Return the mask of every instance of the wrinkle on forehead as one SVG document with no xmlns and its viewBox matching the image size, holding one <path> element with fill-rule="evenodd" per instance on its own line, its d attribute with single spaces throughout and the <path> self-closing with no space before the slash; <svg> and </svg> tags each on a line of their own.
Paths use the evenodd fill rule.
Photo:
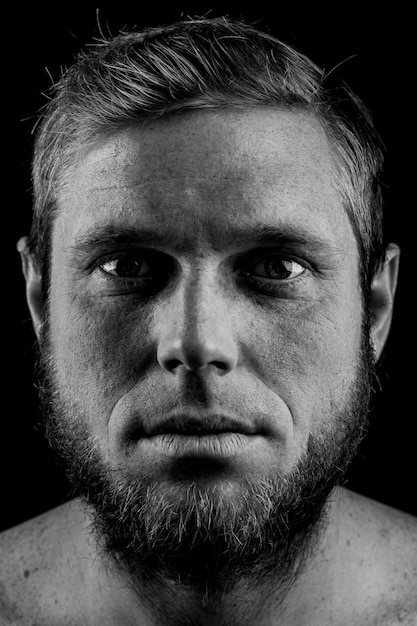
<svg viewBox="0 0 417 626">
<path fill-rule="evenodd" d="M 196 182 L 210 178 L 214 180 L 241 180 L 253 179 L 265 182 L 276 179 L 278 174 L 282 180 L 290 170 L 293 176 L 298 170 L 301 176 L 325 174 L 333 179 L 333 159 L 327 137 L 319 122 L 312 116 L 302 112 L 292 112 L 278 108 L 259 107 L 249 110 L 191 111 L 127 128 L 95 147 L 80 151 L 73 172 L 88 165 L 91 175 L 90 188 L 105 189 L 127 185 L 139 187 L 182 176 Z M 159 169 L 143 167 L 143 154 L 153 152 L 154 165 L 160 164 Z M 204 164 L 205 176 L 196 176 L 196 163 Z M 280 145 L 277 144 L 274 126 L 278 122 L 280 129 Z M 317 146 L 312 159 L 311 147 L 312 140 Z M 177 169 L 179 156 L 183 166 L 182 170 Z M 136 158 L 132 160 L 132 151 Z"/>
<path fill-rule="evenodd" d="M 80 154 L 61 202 L 63 209 L 91 224 L 102 221 L 139 222 L 147 226 L 157 226 L 162 222 L 176 228 L 191 228 L 202 233 L 203 225 L 215 220 L 220 231 L 235 223 L 249 224 L 251 220 L 306 222 L 315 222 L 316 228 L 332 231 L 346 218 L 338 191 L 331 150 L 322 127 L 314 118 L 303 113 L 270 108 L 265 110 L 194 111 L 123 130 L 96 148 Z"/>
</svg>

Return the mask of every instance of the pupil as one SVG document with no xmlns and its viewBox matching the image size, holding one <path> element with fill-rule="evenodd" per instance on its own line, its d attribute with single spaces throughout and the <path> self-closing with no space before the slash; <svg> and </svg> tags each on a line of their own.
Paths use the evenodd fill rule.
<svg viewBox="0 0 417 626">
<path fill-rule="evenodd" d="M 132 276 L 136 276 L 138 272 L 139 266 L 138 261 L 132 258 L 127 257 L 119 259 L 117 265 L 117 272 L 122 275 L 126 277 Z"/>
<path fill-rule="evenodd" d="M 277 260 L 273 260 L 268 263 L 268 269 L 272 275 L 273 278 L 285 279 L 291 276 L 291 261 L 287 261 L 279 259 Z M 275 268 L 278 267 L 278 270 Z"/>
</svg>

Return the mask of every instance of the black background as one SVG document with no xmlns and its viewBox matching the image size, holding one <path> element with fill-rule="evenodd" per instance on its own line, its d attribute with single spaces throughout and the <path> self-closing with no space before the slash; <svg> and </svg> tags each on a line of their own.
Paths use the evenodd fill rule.
<svg viewBox="0 0 417 626">
<path fill-rule="evenodd" d="M 373 111 L 376 125 L 386 144 L 388 155 L 385 178 L 387 211 L 394 230 L 392 238 L 403 246 L 401 271 L 392 330 L 379 372 L 383 389 L 378 395 L 369 433 L 350 472 L 349 487 L 389 505 L 417 515 L 416 492 L 416 412 L 414 406 L 414 304 L 415 282 L 414 248 L 415 212 L 415 96 L 415 60 L 411 15 L 399 7 L 367 15 L 361 6 L 342 5 L 332 11 L 307 11 L 298 4 L 284 10 L 275 3 L 242 9 L 230 3 L 215 4 L 199 2 L 168 9 L 143 7 L 139 2 L 110 9 L 100 4 L 97 20 L 96 5 L 72 5 L 65 8 L 15 8 L 3 21 L 3 39 L 6 43 L 2 65 L 4 92 L 3 134 L 3 219 L 6 226 L 3 232 L 5 251 L 2 261 L 3 303 L 3 392 L 0 457 L 1 495 L 0 529 L 14 525 L 61 503 L 67 495 L 67 487 L 36 425 L 40 419 L 36 393 L 33 383 L 34 337 L 25 300 L 24 287 L 15 241 L 29 230 L 31 206 L 30 179 L 31 133 L 37 112 L 45 102 L 44 92 L 59 76 L 61 68 L 69 65 L 80 48 L 101 34 L 116 34 L 119 28 L 152 26 L 195 15 L 242 17 L 298 48 L 327 70 L 342 63 L 344 78 Z"/>
</svg>

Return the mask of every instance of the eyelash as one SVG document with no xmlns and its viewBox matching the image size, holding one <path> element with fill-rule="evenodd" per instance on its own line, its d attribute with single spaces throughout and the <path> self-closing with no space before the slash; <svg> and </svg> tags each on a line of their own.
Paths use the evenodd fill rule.
<svg viewBox="0 0 417 626">
<path fill-rule="evenodd" d="M 266 278 L 262 280 L 253 276 L 246 270 L 242 270 L 237 274 L 244 279 L 246 283 L 255 287 L 260 291 L 266 291 L 275 294 L 278 290 L 295 288 L 296 284 L 305 279 L 306 271 L 311 269 L 305 261 L 290 255 L 271 253 L 260 257 L 256 257 L 247 267 L 253 267 L 262 261 L 266 262 L 269 258 L 276 258 L 283 261 L 298 263 L 304 270 L 296 278 L 289 279 L 282 279 Z M 144 261 L 148 264 L 152 264 L 149 258 L 147 259 L 146 255 L 141 255 L 117 253 L 101 259 L 95 265 L 94 269 L 98 267 L 108 280 L 118 280 L 127 289 L 131 289 L 133 283 L 137 287 L 138 283 L 145 287 L 144 283 L 155 283 L 156 281 L 150 277 L 117 277 L 102 269 L 102 266 L 111 261 L 117 260 L 126 257 L 137 257 Z M 277 280 L 273 283 L 266 282 L 268 280 Z"/>
<path fill-rule="evenodd" d="M 285 279 L 281 280 L 277 279 L 277 283 L 271 283 L 265 282 L 259 279 L 249 275 L 245 275 L 245 282 L 249 285 L 256 288 L 259 292 L 266 292 L 270 293 L 275 294 L 279 291 L 293 289 L 296 287 L 296 283 L 300 283 L 303 278 L 303 274 L 293 279 Z"/>
</svg>

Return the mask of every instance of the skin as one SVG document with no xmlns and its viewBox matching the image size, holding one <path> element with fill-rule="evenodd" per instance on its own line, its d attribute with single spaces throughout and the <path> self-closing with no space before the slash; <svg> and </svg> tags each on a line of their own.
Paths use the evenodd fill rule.
<svg viewBox="0 0 417 626">
<path fill-rule="evenodd" d="M 169 466 L 153 445 L 126 449 L 126 436 L 140 404 L 139 422 L 146 428 L 174 409 L 194 409 L 197 403 L 187 396 L 186 372 L 201 370 L 207 393 L 204 408 L 244 416 L 246 421 L 267 432 L 267 437 L 253 437 L 233 467 L 239 474 L 275 468 L 291 469 L 305 447 L 308 434 L 317 426 L 311 422 L 318 411 L 328 413 L 333 401 L 340 400 L 353 375 L 355 356 L 360 344 L 361 302 L 356 276 L 358 262 L 354 237 L 334 186 L 328 150 L 323 134 L 289 114 L 262 114 L 199 114 L 160 123 L 141 132 L 127 132 L 86 155 L 82 155 L 61 201 L 62 210 L 54 228 L 53 246 L 56 254 L 52 268 L 51 335 L 57 370 L 64 375 L 68 400 L 88 396 L 88 405 L 81 408 L 108 459 L 117 463 L 123 458 L 127 468 L 149 472 L 153 481 L 169 479 Z M 260 224 L 310 229 L 328 244 L 310 256 L 292 247 L 291 252 L 318 266 L 316 274 L 307 272 L 292 284 L 284 284 L 275 296 L 244 289 L 232 270 L 234 262 L 244 269 L 249 263 L 239 259 L 248 249 L 235 246 L 230 230 Z M 119 227 L 167 229 L 166 245 L 158 249 L 177 262 L 166 287 L 151 301 L 134 288 L 125 290 L 120 279 L 90 269 L 90 265 L 107 254 L 125 252 L 119 248 L 90 249 L 84 254 L 72 248 L 90 232 L 110 223 Z M 183 256 L 174 250 L 185 239 L 191 243 L 191 252 Z M 270 120 L 279 126 L 279 137 L 270 137 Z M 313 165 L 312 154 L 318 143 L 318 156 Z M 251 132 L 243 133 L 242 126 L 251 124 Z M 332 396 L 334 388 L 340 390 L 338 399 Z M 280 146 L 278 161 L 274 138 Z"/>
<path fill-rule="evenodd" d="M 173 457 L 160 442 L 131 439 L 132 427 L 151 428 L 174 410 L 211 410 L 238 417 L 254 430 L 239 447 L 233 448 L 222 471 L 198 477 L 202 487 L 214 484 L 232 499 L 243 477 L 291 471 L 305 449 L 309 435 L 330 429 L 332 412 L 344 399 L 355 374 L 355 362 L 361 339 L 362 308 L 356 240 L 337 190 L 337 178 L 328 142 L 319 124 L 307 115 L 282 110 L 259 109 L 188 113 L 120 132 L 89 151 L 81 151 L 60 197 L 59 212 L 54 226 L 50 306 L 50 330 L 55 362 L 64 399 L 83 417 L 105 460 L 134 476 L 140 473 L 150 484 L 158 480 L 181 495 L 189 483 L 179 482 L 174 469 L 180 450 Z M 330 502 L 328 527 L 311 564 L 279 608 L 272 593 L 266 606 L 259 590 L 246 590 L 247 624 L 372 624 L 376 610 L 393 621 L 402 603 L 412 620 L 410 575 L 417 576 L 409 547 L 416 542 L 415 525 L 410 518 L 343 490 L 336 490 Z M 162 624 L 136 594 L 118 584 L 117 573 L 103 568 L 102 558 L 87 533 L 88 514 L 74 502 L 42 518 L 13 539 L 25 554 L 30 537 L 37 547 L 31 557 L 42 573 L 32 584 L 28 597 L 37 597 L 38 615 L 49 615 L 57 597 L 56 617 L 71 607 L 69 624 L 83 623 L 77 615 L 94 615 L 107 624 Z M 92 245 L 89 236 L 110 225 L 116 230 L 150 228 L 165 236 L 160 243 L 148 247 L 158 254 L 141 271 L 148 277 L 161 267 L 167 278 L 147 296 L 137 278 L 126 281 L 115 275 L 114 255 L 143 253 L 143 245 L 133 238 L 129 244 Z M 385 264 L 372 283 L 372 306 L 375 317 L 370 335 L 378 359 L 389 332 L 399 259 L 398 248 L 390 246 Z M 29 307 L 38 334 L 42 323 L 40 279 L 30 258 L 22 252 Z M 270 246 L 240 244 L 235 230 L 274 226 L 285 234 L 285 240 Z M 290 279 L 270 278 L 262 261 L 272 254 L 284 256 L 292 273 Z M 158 590 L 161 607 L 169 598 L 173 617 L 194 601 L 184 593 L 178 595 L 177 607 L 163 587 Z M 236 597 L 225 598 L 222 617 L 229 624 L 235 608 Z M 255 287 L 239 275 L 244 269 L 263 283 Z M 311 589 L 333 590 L 319 597 Z M 19 559 L 15 548 L 9 562 Z M 41 538 L 47 532 L 49 549 Z M 51 571 L 59 572 L 51 583 Z M 69 589 L 74 589 L 75 606 Z"/>
</svg>

